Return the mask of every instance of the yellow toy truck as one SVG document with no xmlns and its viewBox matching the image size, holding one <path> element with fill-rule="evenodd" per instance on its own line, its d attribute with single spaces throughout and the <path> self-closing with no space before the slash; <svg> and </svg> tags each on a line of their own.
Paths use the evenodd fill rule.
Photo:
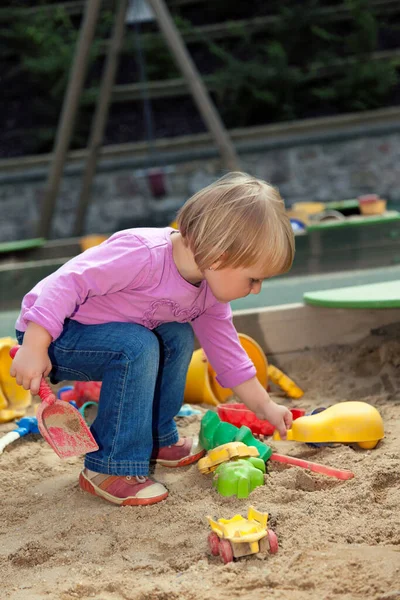
<svg viewBox="0 0 400 600">
<path fill-rule="evenodd" d="M 208 536 L 208 543 L 210 551 L 213 556 L 220 556 L 221 560 L 226 564 L 233 561 L 233 559 L 253 554 L 259 553 L 270 552 L 272 555 L 278 551 L 278 540 L 276 535 L 272 530 L 267 528 L 268 514 L 257 511 L 253 506 L 249 506 L 247 518 L 245 518 L 240 515 L 236 515 L 230 519 L 219 519 L 215 521 L 210 516 L 206 516 L 212 531 Z"/>
</svg>

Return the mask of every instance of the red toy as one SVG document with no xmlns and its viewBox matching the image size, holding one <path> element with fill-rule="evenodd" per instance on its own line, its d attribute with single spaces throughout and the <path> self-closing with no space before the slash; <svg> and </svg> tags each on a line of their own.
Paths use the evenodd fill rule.
<svg viewBox="0 0 400 600">
<path fill-rule="evenodd" d="M 78 408 L 79 408 L 89 401 L 98 402 L 101 390 L 101 382 L 97 381 L 76 381 L 73 386 L 66 386 L 60 389 L 58 393 L 58 398 L 67 402 L 75 401 Z"/>
<path fill-rule="evenodd" d="M 229 404 L 227 405 L 219 405 L 217 408 L 218 414 L 221 420 L 229 423 L 239 428 L 244 425 L 248 427 L 254 434 L 258 435 L 271 436 L 276 428 L 268 421 L 258 419 L 256 415 L 243 404 Z M 305 415 L 305 409 L 290 409 L 294 420 Z"/>
</svg>

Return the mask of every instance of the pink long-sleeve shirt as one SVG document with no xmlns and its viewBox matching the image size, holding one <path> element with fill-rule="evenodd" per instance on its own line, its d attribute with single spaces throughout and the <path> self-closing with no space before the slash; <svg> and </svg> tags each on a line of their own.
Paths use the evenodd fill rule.
<svg viewBox="0 0 400 600">
<path fill-rule="evenodd" d="M 256 375 L 256 369 L 241 345 L 232 321 L 230 304 L 217 302 L 205 280 L 198 286 L 193 285 L 182 278 L 174 262 L 171 238 L 172 228 L 141 228 L 126 230 L 116 233 L 100 245 L 86 251 L 69 261 L 54 273 L 37 284 L 23 299 L 21 311 L 16 323 L 16 328 L 24 332 L 31 320 L 48 330 L 54 341 L 61 334 L 65 319 L 69 318 L 88 325 L 101 324 L 109 322 L 124 322 L 137 323 L 149 329 L 153 329 L 166 322 L 190 322 L 198 339 L 217 375 L 218 382 L 224 387 L 233 388 Z"/>
</svg>

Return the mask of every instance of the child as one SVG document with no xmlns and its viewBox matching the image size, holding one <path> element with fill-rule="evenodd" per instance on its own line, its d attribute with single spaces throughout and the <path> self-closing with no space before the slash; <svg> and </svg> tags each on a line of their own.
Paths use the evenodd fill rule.
<svg viewBox="0 0 400 600">
<path fill-rule="evenodd" d="M 256 370 L 240 343 L 233 325 L 229 301 L 260 292 L 262 280 L 290 270 L 294 254 L 294 237 L 282 200 L 276 189 L 264 182 L 242 173 L 231 173 L 194 195 L 181 209 L 178 216 L 178 231 L 171 228 L 145 228 L 125 230 L 112 235 L 107 241 L 77 256 L 35 286 L 24 298 L 16 325 L 18 342 L 22 345 L 12 364 L 11 373 L 19 384 L 37 394 L 41 377 L 50 375 L 53 383 L 63 380 L 102 380 L 98 414 L 91 429 L 100 449 L 86 455 L 79 482 L 82 489 L 118 505 L 139 505 L 156 503 L 168 497 L 168 489 L 148 477 L 150 461 L 171 467 L 189 465 L 205 454 L 194 438 L 179 438 L 174 418 L 182 404 L 187 371 L 193 350 L 193 330 L 218 376 L 219 384 L 230 389 L 260 418 L 268 419 L 284 437 L 291 424 L 291 414 L 288 409 L 273 402 L 256 377 Z"/>
</svg>

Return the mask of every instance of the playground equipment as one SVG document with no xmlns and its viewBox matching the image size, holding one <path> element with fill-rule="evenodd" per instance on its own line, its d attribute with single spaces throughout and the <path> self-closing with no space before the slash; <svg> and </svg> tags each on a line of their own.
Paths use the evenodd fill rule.
<svg viewBox="0 0 400 600">
<path fill-rule="evenodd" d="M 357 443 L 362 449 L 373 449 L 384 436 L 384 428 L 382 418 L 377 409 L 365 402 L 350 401 L 336 404 L 319 413 L 308 416 L 302 417 L 293 422 L 292 428 L 287 433 L 287 440 L 308 443 Z M 273 435 L 274 440 L 280 440 L 279 432 L 275 431 Z"/>
<path fill-rule="evenodd" d="M 98 446 L 79 411 L 70 404 L 61 400 L 57 400 L 50 387 L 42 377 L 38 394 L 42 401 L 37 411 L 36 416 L 40 433 L 53 449 L 60 458 L 67 458 L 72 456 L 76 456 L 97 450 Z M 12 359 L 18 351 L 18 346 L 14 346 L 9 352 Z"/>
<path fill-rule="evenodd" d="M 221 518 L 217 520 L 212 519 L 212 517 L 206 516 L 212 532 L 208 535 L 208 543 L 210 551 L 213 556 L 220 556 L 222 561 L 226 564 L 233 561 L 234 558 L 269 551 L 272 555 L 278 551 L 278 540 L 276 535 L 272 530 L 267 527 L 268 519 L 268 513 L 263 513 L 258 511 L 252 506 L 248 507 L 247 519 L 238 514 L 230 519 L 225 519 Z"/>
<path fill-rule="evenodd" d="M 11 359 L 9 354 L 12 347 L 17 343 L 16 340 L 10 337 L 0 338 L 0 423 L 8 422 L 25 415 L 26 408 L 30 406 L 32 400 L 30 392 L 26 390 L 21 386 L 17 385 L 15 378 L 10 375 Z"/>
</svg>

